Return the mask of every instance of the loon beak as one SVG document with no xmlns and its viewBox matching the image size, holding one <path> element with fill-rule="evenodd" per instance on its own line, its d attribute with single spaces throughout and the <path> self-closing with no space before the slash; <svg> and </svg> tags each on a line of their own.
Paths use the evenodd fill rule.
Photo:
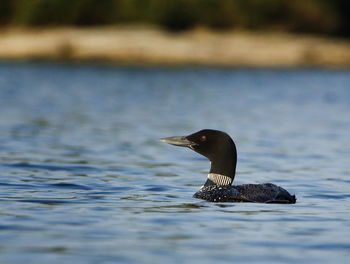
<svg viewBox="0 0 350 264">
<path fill-rule="evenodd" d="M 187 139 L 186 137 L 182 136 L 177 136 L 173 137 L 161 138 L 160 141 L 173 145 L 177 146 L 186 147 L 192 148 L 192 147 L 197 145 L 197 144 Z"/>
</svg>

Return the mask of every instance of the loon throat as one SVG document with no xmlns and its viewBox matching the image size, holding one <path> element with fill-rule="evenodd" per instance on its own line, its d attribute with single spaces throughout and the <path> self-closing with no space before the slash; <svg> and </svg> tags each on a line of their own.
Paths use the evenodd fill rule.
<svg viewBox="0 0 350 264">
<path fill-rule="evenodd" d="M 213 173 L 209 173 L 208 175 L 208 179 L 206 183 L 205 185 L 210 185 L 210 183 L 211 181 L 213 184 L 218 185 L 231 185 L 233 181 L 234 180 L 230 177 L 224 175 Z"/>
</svg>

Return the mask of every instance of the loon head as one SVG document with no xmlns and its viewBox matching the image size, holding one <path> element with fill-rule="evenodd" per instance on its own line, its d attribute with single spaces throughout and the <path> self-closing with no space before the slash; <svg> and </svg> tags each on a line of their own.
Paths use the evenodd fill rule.
<svg viewBox="0 0 350 264">
<path fill-rule="evenodd" d="M 217 130 L 205 129 L 186 136 L 180 136 L 170 137 L 159 139 L 163 142 L 177 146 L 187 147 L 208 158 L 211 162 L 211 168 L 208 177 L 208 179 L 204 186 L 216 184 L 219 185 L 229 185 L 234 181 L 237 159 L 237 153 L 235 145 L 230 136 L 224 132 Z"/>
</svg>

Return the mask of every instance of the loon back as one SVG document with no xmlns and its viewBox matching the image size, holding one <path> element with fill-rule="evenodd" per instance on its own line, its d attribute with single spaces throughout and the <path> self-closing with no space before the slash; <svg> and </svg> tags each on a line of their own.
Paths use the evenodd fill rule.
<svg viewBox="0 0 350 264">
<path fill-rule="evenodd" d="M 206 200 L 212 202 L 248 202 L 271 203 L 296 203 L 295 195 L 291 195 L 283 188 L 270 183 L 260 184 L 249 184 L 232 186 L 236 171 L 237 155 L 236 147 L 230 136 L 224 132 L 216 130 L 205 129 L 187 136 L 171 137 L 161 139 L 163 142 L 177 146 L 187 147 L 208 158 L 211 162 L 211 166 L 207 180 L 202 188 L 198 192 L 194 194 L 194 197 Z"/>
<path fill-rule="evenodd" d="M 296 201 L 295 195 L 291 195 L 283 188 L 270 183 L 266 183 L 264 184 L 255 184 L 233 185 L 235 186 L 227 185 L 219 185 L 203 186 L 199 191 L 195 193 L 193 197 L 205 200 L 211 202 L 245 202 L 268 203 L 279 203 L 294 204 Z"/>
</svg>

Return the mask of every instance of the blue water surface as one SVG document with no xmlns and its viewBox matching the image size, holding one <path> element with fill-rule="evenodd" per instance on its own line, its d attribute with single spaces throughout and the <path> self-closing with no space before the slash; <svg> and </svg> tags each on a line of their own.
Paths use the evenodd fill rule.
<svg viewBox="0 0 350 264">
<path fill-rule="evenodd" d="M 347 263 L 350 257 L 350 70 L 324 69 L 253 69 L 121 67 L 88 64 L 13 63 L 1 62 L 0 67 L 0 264 L 35 263 L 202 263 Z M 296 205 L 233 203 L 210 203 L 192 198 L 193 193 L 204 183 L 209 166 L 207 160 L 189 149 L 173 147 L 157 141 L 162 137 L 188 134 L 204 128 L 224 130 L 234 138 L 238 151 L 238 164 L 235 184 L 272 182 L 297 195 Z"/>
</svg>

